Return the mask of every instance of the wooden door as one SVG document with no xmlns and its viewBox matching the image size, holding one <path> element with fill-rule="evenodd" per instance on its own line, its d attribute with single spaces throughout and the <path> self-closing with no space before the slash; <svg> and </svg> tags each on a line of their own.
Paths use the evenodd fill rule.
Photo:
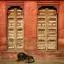
<svg viewBox="0 0 64 64">
<path fill-rule="evenodd" d="M 23 24 L 24 26 L 23 15 L 23 10 L 19 7 L 12 7 L 8 9 L 8 49 L 15 50 L 23 48 L 24 36 L 24 28 Z"/>
<path fill-rule="evenodd" d="M 37 31 L 37 45 L 38 49 L 49 50 L 56 50 L 57 48 L 57 15 L 56 10 L 47 8 L 43 9 L 40 9 L 38 12 L 38 18 Z"/>
</svg>

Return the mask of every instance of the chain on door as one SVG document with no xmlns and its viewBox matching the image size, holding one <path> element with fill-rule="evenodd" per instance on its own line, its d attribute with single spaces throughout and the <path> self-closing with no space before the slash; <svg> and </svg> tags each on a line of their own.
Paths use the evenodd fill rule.
<svg viewBox="0 0 64 64">
<path fill-rule="evenodd" d="M 49 50 L 56 50 L 57 48 L 57 15 L 56 10 L 47 8 L 43 9 L 42 9 L 38 11 L 38 18 L 37 31 L 37 45 L 38 49 Z"/>
<path fill-rule="evenodd" d="M 24 26 L 23 17 L 23 10 L 21 8 L 15 7 L 11 7 L 8 11 L 8 49 L 9 49 L 13 50 L 12 49 L 16 50 L 22 48 L 23 48 L 23 44 L 24 40 L 23 37 L 24 39 L 24 29 L 23 24 Z"/>
</svg>

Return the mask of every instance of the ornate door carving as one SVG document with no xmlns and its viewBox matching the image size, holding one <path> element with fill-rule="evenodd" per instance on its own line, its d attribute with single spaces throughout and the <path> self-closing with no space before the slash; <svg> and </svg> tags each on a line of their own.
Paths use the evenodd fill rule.
<svg viewBox="0 0 64 64">
<path fill-rule="evenodd" d="M 40 9 L 38 12 L 38 18 L 37 31 L 37 45 L 38 49 L 48 50 L 52 50 L 57 49 L 57 15 L 56 10 L 47 8 L 43 9 Z"/>
<path fill-rule="evenodd" d="M 9 49 L 13 49 L 17 50 L 18 49 L 23 48 L 24 36 L 24 28 L 23 24 L 24 26 L 23 15 L 23 10 L 21 8 L 17 7 L 11 7 L 10 9 L 9 7 L 8 14 L 8 47 Z"/>
</svg>

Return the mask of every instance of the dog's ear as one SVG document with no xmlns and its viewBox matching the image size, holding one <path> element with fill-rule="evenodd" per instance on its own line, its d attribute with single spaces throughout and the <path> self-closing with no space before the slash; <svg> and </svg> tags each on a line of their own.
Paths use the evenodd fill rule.
<svg viewBox="0 0 64 64">
<path fill-rule="evenodd" d="M 24 61 L 26 59 L 27 55 L 26 54 L 22 52 L 23 53 L 19 53 L 18 52 L 17 57 L 19 61 Z"/>
</svg>

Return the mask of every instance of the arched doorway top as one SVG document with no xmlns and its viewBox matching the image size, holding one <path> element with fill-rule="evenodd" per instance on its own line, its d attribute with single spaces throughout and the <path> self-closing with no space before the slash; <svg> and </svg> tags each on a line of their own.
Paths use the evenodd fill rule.
<svg viewBox="0 0 64 64">
<path fill-rule="evenodd" d="M 54 10 L 58 10 L 53 6 L 42 6 L 37 9 L 39 10 L 46 9 L 46 8 Z"/>
<path fill-rule="evenodd" d="M 19 6 L 12 6 L 7 9 L 10 10 L 16 8 L 22 10 L 24 10 Z"/>
</svg>

